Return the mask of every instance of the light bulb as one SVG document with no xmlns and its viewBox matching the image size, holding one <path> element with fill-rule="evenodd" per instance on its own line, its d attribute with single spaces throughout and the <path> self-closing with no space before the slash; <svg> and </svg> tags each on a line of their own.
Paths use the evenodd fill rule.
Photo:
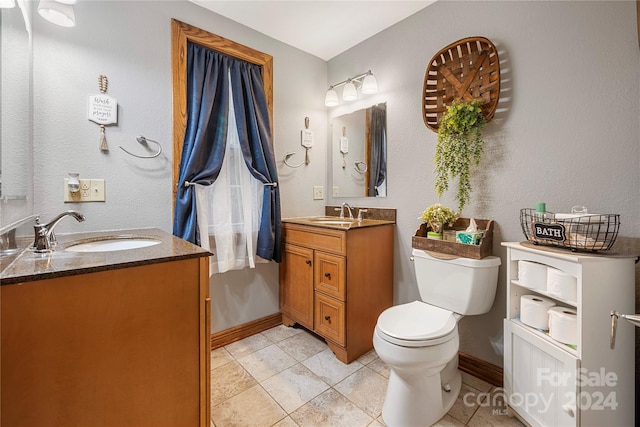
<svg viewBox="0 0 640 427">
<path fill-rule="evenodd" d="M 71 27 L 75 26 L 75 15 L 73 6 L 49 0 L 41 0 L 38 6 L 38 12 L 43 18 L 55 24 L 65 27 Z"/>
<path fill-rule="evenodd" d="M 0 8 L 11 8 L 15 7 L 15 0 L 0 0 Z"/>
<path fill-rule="evenodd" d="M 372 94 L 376 93 L 378 89 L 377 84 L 377 82 L 374 76 L 369 72 L 365 77 L 362 84 L 362 93 L 365 94 Z"/>
<path fill-rule="evenodd" d="M 357 93 L 356 88 L 353 82 L 349 81 L 344 87 L 343 90 L 343 94 L 342 96 L 343 100 L 348 101 L 352 101 L 356 99 L 357 99 Z"/>
<path fill-rule="evenodd" d="M 338 105 L 339 104 L 339 100 L 338 96 L 336 92 L 333 88 L 330 88 L 327 92 L 325 98 L 325 106 L 329 107 L 333 107 Z"/>
</svg>

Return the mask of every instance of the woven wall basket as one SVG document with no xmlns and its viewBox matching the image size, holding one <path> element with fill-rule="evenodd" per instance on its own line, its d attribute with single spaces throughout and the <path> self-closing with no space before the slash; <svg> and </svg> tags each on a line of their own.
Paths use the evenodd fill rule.
<svg viewBox="0 0 640 427">
<path fill-rule="evenodd" d="M 456 99 L 467 101 L 479 98 L 482 102 L 482 107 L 487 123 L 493 118 L 499 100 L 500 84 L 500 72 L 498 52 L 491 41 L 482 37 L 469 37 L 450 44 L 438 52 L 430 61 L 425 74 L 423 89 L 423 118 L 426 126 L 437 133 L 440 118 L 446 111 L 447 106 Z"/>
</svg>

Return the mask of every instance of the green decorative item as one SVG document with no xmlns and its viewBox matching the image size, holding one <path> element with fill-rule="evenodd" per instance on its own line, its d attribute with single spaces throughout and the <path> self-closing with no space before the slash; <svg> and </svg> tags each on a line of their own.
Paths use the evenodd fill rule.
<svg viewBox="0 0 640 427">
<path fill-rule="evenodd" d="M 479 165 L 482 156 L 484 142 L 481 132 L 487 122 L 481 108 L 482 102 L 478 99 L 474 99 L 468 102 L 457 100 L 453 101 L 451 105 L 447 107 L 447 112 L 441 117 L 438 129 L 438 137 L 434 161 L 436 178 L 435 183 L 435 188 L 439 197 L 449 189 L 449 179 L 458 178 L 458 186 L 455 199 L 459 202 L 458 209 L 461 213 L 468 200 L 472 191 L 470 180 L 470 168 L 472 164 Z"/>
<path fill-rule="evenodd" d="M 430 239 L 439 240 L 443 240 L 443 233 L 438 233 L 430 231 L 428 232 L 427 233 L 427 238 Z"/>
</svg>

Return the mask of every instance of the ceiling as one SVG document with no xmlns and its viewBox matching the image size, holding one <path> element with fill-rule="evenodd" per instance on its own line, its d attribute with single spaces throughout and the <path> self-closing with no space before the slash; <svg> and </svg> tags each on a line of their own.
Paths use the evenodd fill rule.
<svg viewBox="0 0 640 427">
<path fill-rule="evenodd" d="M 253 1 L 189 0 L 201 6 L 280 41 L 309 53 L 324 60 L 328 60 L 433 3 L 436 0 L 362 0 L 350 1 L 328 0 L 259 0 Z"/>
</svg>

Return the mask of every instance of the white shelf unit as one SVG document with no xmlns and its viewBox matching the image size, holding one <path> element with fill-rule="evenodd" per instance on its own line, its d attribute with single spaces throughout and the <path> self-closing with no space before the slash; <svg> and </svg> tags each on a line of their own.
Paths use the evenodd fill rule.
<svg viewBox="0 0 640 427">
<path fill-rule="evenodd" d="M 504 387 L 509 406 L 522 419 L 533 426 L 634 426 L 634 326 L 626 322 L 619 321 L 615 349 L 610 349 L 611 311 L 615 310 L 621 313 L 635 313 L 635 257 L 595 255 L 522 244 L 517 242 L 502 242 L 507 249 L 507 304 L 504 325 Z M 575 349 L 557 341 L 544 332 L 528 326 L 520 321 L 520 296 L 537 294 L 553 300 L 557 305 L 575 308 L 577 312 L 577 341 Z M 518 277 L 518 261 L 530 261 L 561 270 L 577 279 L 577 301 L 564 300 L 544 290 L 523 286 Z"/>
</svg>

